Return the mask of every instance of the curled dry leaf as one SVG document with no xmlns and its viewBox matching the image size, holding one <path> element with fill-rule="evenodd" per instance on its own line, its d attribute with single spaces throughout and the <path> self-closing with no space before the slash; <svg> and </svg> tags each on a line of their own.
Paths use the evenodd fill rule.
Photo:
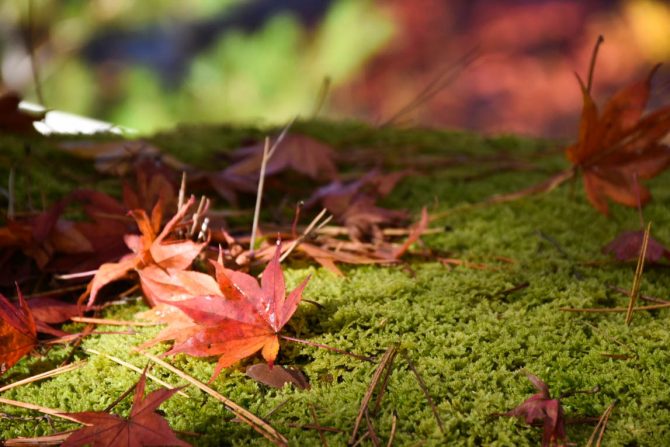
<svg viewBox="0 0 670 447">
<path fill-rule="evenodd" d="M 658 67 L 654 67 L 647 77 L 621 89 L 604 105 L 601 113 L 591 96 L 590 82 L 598 46 L 603 40 L 599 40 L 595 49 L 590 69 L 589 81 L 587 85 L 577 76 L 583 96 L 583 104 L 578 141 L 566 149 L 566 154 L 573 166 L 581 171 L 587 196 L 592 205 L 603 214 L 608 214 L 608 199 L 629 207 L 635 207 L 650 201 L 651 195 L 647 188 L 637 183 L 639 179 L 649 179 L 656 176 L 670 166 L 670 148 L 660 142 L 670 130 L 670 106 L 663 106 L 645 115 L 643 115 L 649 98 L 651 80 Z"/>
<path fill-rule="evenodd" d="M 170 241 L 164 241 L 184 217 L 195 200 L 192 196 L 187 203 L 178 211 L 159 233 L 162 216 L 162 205 L 160 201 L 154 208 L 151 218 L 142 210 L 135 210 L 130 213 L 136 221 L 142 235 L 126 235 L 125 242 L 133 253 L 123 258 L 118 262 L 103 264 L 99 269 L 89 285 L 87 292 L 90 292 L 87 306 L 91 307 L 94 303 L 98 293 L 102 287 L 109 283 L 124 277 L 131 271 L 135 271 L 139 274 L 142 287 L 149 304 L 153 306 L 157 298 L 151 286 L 152 275 L 156 274 L 158 270 L 175 271 L 187 269 L 195 258 L 207 243 L 196 243 L 190 240 Z"/>
<path fill-rule="evenodd" d="M 296 310 L 302 298 L 302 293 L 309 278 L 305 279 L 299 286 L 286 296 L 284 276 L 279 264 L 280 249 L 277 245 L 274 256 L 263 272 L 260 286 L 253 276 L 227 269 L 215 262 L 217 280 L 220 291 L 217 295 L 205 295 L 168 303 L 184 312 L 193 322 L 189 328 L 180 324 L 173 328 L 169 326 L 160 333 L 148 345 L 167 340 L 175 340 L 175 344 L 166 354 L 184 353 L 195 356 L 220 356 L 211 379 L 215 379 L 223 368 L 228 367 L 242 359 L 260 351 L 267 362 L 271 365 L 275 360 L 279 350 L 279 339 L 278 334 Z"/>
<path fill-rule="evenodd" d="M 309 389 L 310 385 L 305 376 L 300 370 L 293 368 L 289 368 L 279 365 L 275 365 L 271 367 L 268 364 L 262 363 L 247 366 L 245 371 L 246 375 L 259 382 L 271 387 L 280 388 L 287 384 L 291 384 L 300 389 Z"/>
<path fill-rule="evenodd" d="M 129 447 L 152 446 L 190 446 L 190 444 L 177 438 L 165 419 L 156 412 L 157 408 L 180 389 L 161 389 L 144 396 L 146 377 L 144 372 L 136 386 L 132 408 L 128 419 L 104 412 L 62 413 L 65 415 L 87 425 L 71 434 L 61 446 L 66 447 L 74 447 L 88 445 L 95 447 Z"/>
<path fill-rule="evenodd" d="M 551 398 L 548 386 L 540 379 L 536 376 L 528 372 L 524 371 L 526 375 L 533 385 L 539 392 L 527 399 L 517 407 L 503 414 L 504 416 L 521 417 L 528 424 L 538 421 L 543 423 L 543 428 L 542 447 L 549 447 L 554 446 L 558 447 L 566 445 L 567 439 L 565 431 L 565 424 L 562 406 L 559 400 Z"/>
</svg>

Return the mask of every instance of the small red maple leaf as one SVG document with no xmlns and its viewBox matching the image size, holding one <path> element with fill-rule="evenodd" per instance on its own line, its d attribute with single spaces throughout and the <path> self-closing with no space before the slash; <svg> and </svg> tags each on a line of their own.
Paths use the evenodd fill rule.
<svg viewBox="0 0 670 447">
<path fill-rule="evenodd" d="M 24 356 L 33 350 L 37 344 L 37 333 L 36 324 L 32 313 L 17 285 L 17 289 L 19 300 L 19 306 L 15 307 L 7 298 L 0 294 L 0 376 L 14 365 Z"/>
<path fill-rule="evenodd" d="M 302 297 L 302 293 L 309 279 L 307 278 L 287 296 L 284 277 L 279 263 L 280 249 L 279 244 L 272 259 L 263 272 L 260 286 L 254 277 L 244 273 L 226 269 L 220 263 L 215 263 L 217 281 L 222 294 L 199 296 L 179 301 L 166 302 L 182 311 L 194 322 L 191 326 L 177 325 L 173 328 L 168 327 L 153 340 L 149 344 L 167 340 L 175 340 L 174 346 L 166 354 L 184 353 L 195 356 L 220 356 L 211 379 L 215 379 L 221 370 L 260 350 L 265 360 L 272 365 L 276 358 L 279 350 L 279 339 L 278 334 L 294 313 Z"/>
<path fill-rule="evenodd" d="M 532 396 L 515 408 L 503 414 L 504 416 L 522 417 L 528 425 L 536 421 L 543 422 L 543 428 L 542 447 L 564 446 L 567 441 L 565 430 L 565 424 L 562 406 L 559 399 L 552 399 L 547 384 L 536 376 L 524 370 L 526 375 L 536 389 L 540 392 Z"/>
<path fill-rule="evenodd" d="M 132 409 L 128 419 L 104 412 L 92 412 L 64 413 L 62 414 L 88 425 L 71 434 L 61 446 L 66 447 L 74 447 L 88 445 L 95 447 L 129 447 L 152 446 L 190 446 L 190 444 L 177 438 L 165 419 L 155 411 L 161 404 L 180 389 L 161 389 L 144 396 L 146 377 L 143 373 L 136 385 Z"/>
</svg>

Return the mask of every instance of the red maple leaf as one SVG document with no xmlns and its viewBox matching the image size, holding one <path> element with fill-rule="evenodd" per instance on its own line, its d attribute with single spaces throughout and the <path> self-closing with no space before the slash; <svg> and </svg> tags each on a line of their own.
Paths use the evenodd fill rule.
<svg viewBox="0 0 670 447">
<path fill-rule="evenodd" d="M 17 289 L 19 300 L 19 306 L 15 307 L 7 298 L 0 294 L 0 376 L 14 365 L 24 356 L 33 350 L 37 344 L 37 333 L 36 324 L 31 311 L 17 285 Z"/>
<path fill-rule="evenodd" d="M 169 241 L 164 241 L 184 217 L 195 200 L 193 196 L 188 201 L 165 226 L 160 232 L 162 216 L 162 203 L 159 201 L 154 208 L 150 219 L 145 211 L 141 209 L 131 211 L 131 215 L 135 219 L 142 235 L 127 235 L 124 239 L 126 244 L 133 253 L 124 257 L 119 262 L 102 264 L 89 285 L 90 294 L 87 306 L 92 306 L 100 289 L 108 283 L 122 278 L 132 271 L 136 271 L 139 275 L 141 284 L 148 302 L 152 307 L 159 298 L 147 284 L 147 280 L 151 279 L 151 274 L 157 270 L 174 271 L 187 269 L 206 243 L 197 243 L 189 240 Z"/>
<path fill-rule="evenodd" d="M 215 263 L 217 281 L 221 291 L 221 295 L 205 295 L 168 303 L 184 312 L 194 322 L 189 326 L 177 325 L 173 328 L 168 327 L 148 344 L 166 340 L 175 340 L 175 344 L 166 354 L 184 353 L 195 356 L 220 356 L 211 380 L 215 379 L 221 370 L 260 350 L 265 360 L 272 365 L 276 358 L 279 350 L 279 339 L 278 334 L 296 310 L 302 298 L 302 293 L 309 279 L 307 278 L 287 296 L 283 273 L 279 264 L 280 248 L 278 244 L 273 257 L 263 272 L 260 286 L 254 277 L 244 273 L 225 269 L 220 263 Z"/>
<path fill-rule="evenodd" d="M 658 67 L 654 67 L 647 77 L 619 90 L 605 105 L 601 114 L 591 95 L 591 82 L 594 63 L 600 39 L 594 51 L 587 85 L 577 76 L 583 95 L 583 106 L 578 141 L 566 149 L 566 155 L 573 165 L 582 172 L 585 190 L 589 200 L 594 207 L 603 214 L 608 214 L 608 199 L 630 207 L 635 207 L 650 201 L 651 195 L 644 186 L 638 184 L 638 179 L 650 179 L 665 170 L 670 164 L 670 148 L 659 141 L 670 131 L 670 106 L 665 106 L 643 116 L 649 97 L 651 80 Z"/>
<path fill-rule="evenodd" d="M 72 447 L 88 445 L 95 447 L 128 447 L 151 446 L 190 446 L 190 444 L 177 438 L 165 419 L 155 411 L 162 403 L 176 393 L 179 389 L 161 389 L 144 396 L 146 377 L 143 373 L 136 385 L 132 409 L 128 419 L 104 412 L 93 412 L 63 413 L 71 418 L 88 425 L 72 433 L 62 445 L 64 447 Z"/>
<path fill-rule="evenodd" d="M 640 255 L 644 235 L 644 231 L 639 230 L 637 231 L 624 231 L 618 235 L 601 250 L 605 253 L 613 255 L 618 261 L 629 261 L 636 260 Z M 646 262 L 655 263 L 659 261 L 664 257 L 670 259 L 670 251 L 662 244 L 654 238 L 649 237 L 645 258 Z"/>
<path fill-rule="evenodd" d="M 503 414 L 504 416 L 522 417 L 528 425 L 536 421 L 543 422 L 543 428 L 542 447 L 560 446 L 564 446 L 567 441 L 565 430 L 565 424 L 562 406 L 559 399 L 552 399 L 547 385 L 536 376 L 528 372 L 524 371 L 526 375 L 536 389 L 540 392 L 527 399 L 517 407 Z"/>
</svg>

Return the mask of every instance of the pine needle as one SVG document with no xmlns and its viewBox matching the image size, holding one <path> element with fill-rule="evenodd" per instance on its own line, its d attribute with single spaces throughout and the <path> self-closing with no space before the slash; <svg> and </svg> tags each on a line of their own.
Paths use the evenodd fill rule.
<svg viewBox="0 0 670 447">
<path fill-rule="evenodd" d="M 84 348 L 84 352 L 90 353 L 104 357 L 122 366 L 141 374 L 144 373 L 142 369 L 119 358 L 93 349 L 88 348 Z M 174 389 L 175 387 L 168 383 L 149 373 L 145 373 L 146 377 L 158 383 L 167 389 Z M 177 391 L 177 395 L 178 394 L 190 399 L 188 395 L 182 391 Z"/>
<path fill-rule="evenodd" d="M 646 255 L 651 227 L 651 222 L 649 222 L 644 233 L 637 265 L 630 294 L 630 299 L 625 320 L 626 325 L 630 325 L 633 315 L 633 309 L 638 299 L 639 293 Z"/>
<path fill-rule="evenodd" d="M 596 441 L 596 447 L 601 447 L 604 434 L 609 418 L 615 406 L 617 401 L 615 400 L 607 407 L 601 416 L 590 437 L 587 442 L 586 447 L 592 447 L 594 441 Z M 596 439 L 596 434 L 597 436 L 597 442 Z"/>
<path fill-rule="evenodd" d="M 0 404 L 3 404 L 35 411 L 52 416 L 57 417 L 81 424 L 81 422 L 72 417 L 65 415 L 63 411 L 37 405 L 24 402 L 7 399 L 0 397 Z"/>
<path fill-rule="evenodd" d="M 375 389 L 381 378 L 386 368 L 390 368 L 397 353 L 398 349 L 395 344 L 387 349 L 382 358 L 379 365 L 374 373 L 369 386 L 363 398 L 354 426 L 352 433 L 348 442 L 350 445 L 356 442 L 357 435 L 359 428 L 367 409 Z"/>
<path fill-rule="evenodd" d="M 167 369 L 211 396 L 223 403 L 226 408 L 232 412 L 241 420 L 249 425 L 255 430 L 276 445 L 281 446 L 288 447 L 288 440 L 272 426 L 254 414 L 250 412 L 233 401 L 227 398 L 208 386 L 152 354 L 138 349 L 139 352 L 157 364 Z"/>
<path fill-rule="evenodd" d="M 83 361 L 78 361 L 80 362 L 73 363 L 50 370 L 12 383 L 4 386 L 0 388 L 0 393 L 7 391 L 11 389 L 31 383 L 48 378 L 53 377 L 57 375 L 77 369 L 82 366 L 87 362 Z"/>
</svg>

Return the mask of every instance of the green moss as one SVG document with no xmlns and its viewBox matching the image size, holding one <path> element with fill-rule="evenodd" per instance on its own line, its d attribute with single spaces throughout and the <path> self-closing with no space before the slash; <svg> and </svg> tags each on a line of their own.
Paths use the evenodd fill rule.
<svg viewBox="0 0 670 447">
<path fill-rule="evenodd" d="M 426 204 L 434 214 L 450 211 L 432 225 L 446 230 L 422 238 L 428 247 L 447 256 L 487 265 L 484 270 L 414 260 L 406 267 L 345 267 L 344 279 L 317 268 L 287 268 L 288 283 L 295 285 L 309 273 L 314 273 L 304 296 L 321 304 L 321 308 L 304 302 L 286 329 L 286 333 L 366 355 L 380 355 L 390 344 L 401 343 L 423 377 L 446 427 L 442 435 L 423 394 L 402 356 L 398 358 L 374 424 L 384 442 L 390 431 L 393 412 L 398 414 L 397 446 L 425 441 L 427 445 L 535 446 L 541 438 L 541 431 L 505 417 L 493 418 L 489 415 L 514 408 L 535 391 L 519 370 L 524 367 L 546 380 L 554 395 L 577 389 L 601 388 L 597 394 L 580 394 L 563 400 L 567 417 L 599 416 L 614 399 L 619 400 L 605 433 L 606 445 L 668 445 L 670 436 L 670 378 L 667 374 L 669 336 L 667 310 L 635 314 L 631 327 L 624 326 L 622 314 L 578 314 L 559 312 L 560 307 L 624 306 L 628 298 L 610 290 L 609 285 L 630 286 L 634 266 L 608 262 L 592 264 L 604 258 L 599 249 L 619 231 L 638 227 L 636 212 L 615 205 L 610 220 L 600 215 L 589 206 L 579 185 L 565 185 L 548 194 L 511 203 L 484 207 L 466 207 L 495 193 L 514 191 L 546 177 L 546 171 L 566 165 L 561 154 L 545 152 L 553 144 L 506 137 L 487 139 L 467 134 L 421 130 L 372 129 L 360 124 L 297 123 L 297 127 L 346 151 L 353 147 L 371 147 L 385 157 L 402 157 L 403 153 L 490 156 L 504 151 L 523 161 L 534 160 L 541 171 L 501 172 L 470 179 L 467 173 L 482 173 L 485 167 L 472 163 L 434 169 L 403 181 L 387 201 L 387 205 L 417 211 Z M 238 367 L 226 371 L 212 384 L 218 391 L 261 416 L 287 400 L 268 420 L 296 445 L 319 445 L 319 433 L 295 427 L 313 422 L 309 408 L 313 404 L 320 423 L 343 431 L 325 434 L 331 445 L 345 445 L 375 365 L 324 350 L 283 342 L 278 363 L 299 365 L 311 381 L 312 390 L 270 389 L 247 378 Z M 137 380 L 137 374 L 99 356 L 76 352 L 89 363 L 77 371 L 2 394 L 6 397 L 70 411 L 101 410 Z M 199 433 L 198 437 L 183 436 L 195 445 L 267 445 L 266 441 L 243 424 L 236 423 L 217 401 L 191 388 L 186 389 L 189 399 L 177 395 L 161 407 L 174 430 Z M 176 136 L 160 135 L 154 139 L 176 153 L 193 147 L 193 161 L 264 134 L 259 130 L 217 128 L 182 129 Z M 152 337 L 158 328 L 139 328 L 136 335 L 100 335 L 89 337 L 82 346 L 115 355 L 141 367 L 147 362 L 131 348 Z M 670 176 L 666 174 L 650 183 L 655 200 L 645 210 L 645 217 L 654 223 L 655 237 L 670 242 Z M 0 437 L 31 436 L 53 432 L 47 423 L 0 420 Z M 647 267 L 641 292 L 666 298 L 670 289 L 670 278 L 665 268 Z M 214 361 L 179 355 L 169 361 L 205 382 L 213 370 Z M 7 383 L 35 372 L 35 359 L 21 362 L 3 381 Z M 567 430 L 571 441 L 584 445 L 592 427 L 570 425 Z M 108 317 L 131 318 L 140 305 L 109 309 Z M 180 379 L 156 367 L 152 372 L 171 383 L 184 384 Z M 3 413 L 29 415 L 25 411 L 2 406 Z M 122 415 L 130 409 L 128 398 L 117 409 Z M 627 354 L 629 359 L 617 360 L 602 354 Z M 528 287 L 509 293 L 504 292 L 527 281 Z M 58 431 L 73 426 L 56 420 Z"/>
</svg>

